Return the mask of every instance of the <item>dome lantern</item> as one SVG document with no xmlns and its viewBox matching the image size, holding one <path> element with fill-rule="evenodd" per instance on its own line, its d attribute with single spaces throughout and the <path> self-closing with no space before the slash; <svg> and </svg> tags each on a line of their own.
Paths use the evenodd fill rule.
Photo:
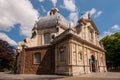
<svg viewBox="0 0 120 80">
<path fill-rule="evenodd" d="M 56 13 L 60 13 L 59 12 L 58 8 L 54 8 L 51 10 L 50 11 L 49 15 L 55 15 Z"/>
</svg>

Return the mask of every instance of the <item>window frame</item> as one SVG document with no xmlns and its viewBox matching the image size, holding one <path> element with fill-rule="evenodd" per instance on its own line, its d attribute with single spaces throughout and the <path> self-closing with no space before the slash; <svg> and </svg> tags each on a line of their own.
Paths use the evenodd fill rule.
<svg viewBox="0 0 120 80">
<path fill-rule="evenodd" d="M 63 46 L 59 48 L 59 61 L 61 62 L 65 62 L 65 46 L 64 48 Z"/>
<path fill-rule="evenodd" d="M 94 40 L 93 30 L 89 30 L 89 40 L 92 41 Z"/>
<path fill-rule="evenodd" d="M 41 62 L 41 53 L 39 52 L 35 52 L 33 55 L 33 64 L 40 64 Z M 38 53 L 39 55 L 39 61 L 37 61 L 36 56 Z"/>
<path fill-rule="evenodd" d="M 64 56 L 64 51 L 60 51 L 60 62 L 64 62 L 65 61 Z"/>
<path fill-rule="evenodd" d="M 44 33 L 44 44 L 50 44 L 51 41 L 51 36 L 50 36 L 50 33 Z M 49 36 L 49 39 L 48 39 L 48 36 Z M 47 37 L 46 36 L 47 35 Z M 47 39 L 46 39 L 47 38 Z M 48 40 L 48 41 L 47 41 Z"/>
</svg>

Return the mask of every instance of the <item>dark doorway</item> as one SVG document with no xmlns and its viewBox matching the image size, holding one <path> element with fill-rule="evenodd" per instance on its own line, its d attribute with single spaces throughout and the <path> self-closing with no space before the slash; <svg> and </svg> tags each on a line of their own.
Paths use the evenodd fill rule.
<svg viewBox="0 0 120 80">
<path fill-rule="evenodd" d="M 91 58 L 89 59 L 90 67 L 90 71 L 92 72 L 96 72 L 96 61 L 94 55 L 91 55 Z"/>
</svg>

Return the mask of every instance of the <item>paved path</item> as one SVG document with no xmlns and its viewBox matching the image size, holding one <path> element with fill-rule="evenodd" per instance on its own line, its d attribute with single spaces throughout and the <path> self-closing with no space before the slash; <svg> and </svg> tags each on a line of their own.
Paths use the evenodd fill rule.
<svg viewBox="0 0 120 80">
<path fill-rule="evenodd" d="M 52 80 L 60 78 L 58 79 L 63 78 L 66 76 L 53 75 L 43 75 L 29 74 L 12 74 L 8 72 L 0 72 L 0 80 Z"/>
<path fill-rule="evenodd" d="M 60 79 L 56 79 L 59 80 L 120 80 L 120 72 L 107 72 L 105 73 L 92 73 L 78 76 L 71 77 Z"/>
<path fill-rule="evenodd" d="M 115 72 L 117 73 L 110 72 L 104 73 L 93 73 L 77 76 L 71 77 L 67 76 L 55 75 L 41 75 L 27 74 L 22 75 L 24 74 L 11 74 L 7 72 L 0 72 L 0 80 L 120 80 L 120 73 Z"/>
</svg>

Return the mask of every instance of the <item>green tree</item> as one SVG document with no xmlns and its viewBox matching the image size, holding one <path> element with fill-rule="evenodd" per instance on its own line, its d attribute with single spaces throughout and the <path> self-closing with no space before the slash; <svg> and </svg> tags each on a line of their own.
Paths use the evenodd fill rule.
<svg viewBox="0 0 120 80">
<path fill-rule="evenodd" d="M 0 71 L 9 70 L 13 70 L 14 66 L 15 58 L 15 53 L 14 48 L 10 45 L 9 44 L 9 43 L 5 41 L 0 39 Z"/>
<path fill-rule="evenodd" d="M 108 66 L 112 66 L 117 67 L 115 66 L 119 67 L 118 66 L 120 67 L 120 32 L 118 32 L 114 34 L 113 35 L 107 36 L 102 39 L 101 40 L 101 41 L 103 44 L 106 51 L 106 56 L 107 64 Z"/>
</svg>

